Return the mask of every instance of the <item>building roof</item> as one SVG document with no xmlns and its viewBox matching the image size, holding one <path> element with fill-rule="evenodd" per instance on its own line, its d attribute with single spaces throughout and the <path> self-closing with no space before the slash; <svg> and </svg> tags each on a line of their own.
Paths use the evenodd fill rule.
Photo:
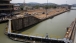
<svg viewBox="0 0 76 43">
<path fill-rule="evenodd" d="M 18 4 L 14 4 L 14 6 L 21 6 Z"/>
</svg>

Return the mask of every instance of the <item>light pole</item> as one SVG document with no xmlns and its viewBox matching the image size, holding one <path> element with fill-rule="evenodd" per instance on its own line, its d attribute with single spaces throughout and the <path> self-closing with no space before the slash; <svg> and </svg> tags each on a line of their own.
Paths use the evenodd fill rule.
<svg viewBox="0 0 76 43">
<path fill-rule="evenodd" d="M 67 0 L 66 3 L 67 5 Z"/>
<path fill-rule="evenodd" d="M 46 11 L 46 18 L 47 20 L 48 10 L 48 0 L 47 0 Z M 46 37 L 44 38 L 48 39 L 48 35 L 47 30 L 46 28 Z M 47 21 L 45 22 L 47 23 Z M 46 24 L 46 25 L 47 25 L 48 24 Z M 46 27 L 47 29 L 47 26 Z"/>
<path fill-rule="evenodd" d="M 48 11 L 48 0 L 47 0 L 46 11 L 46 17 L 47 19 Z"/>
<path fill-rule="evenodd" d="M 68 5 L 66 0 L 66 9 L 68 9 Z"/>
<path fill-rule="evenodd" d="M 23 5 L 23 10 L 25 10 L 25 0 L 24 0 Z"/>
</svg>

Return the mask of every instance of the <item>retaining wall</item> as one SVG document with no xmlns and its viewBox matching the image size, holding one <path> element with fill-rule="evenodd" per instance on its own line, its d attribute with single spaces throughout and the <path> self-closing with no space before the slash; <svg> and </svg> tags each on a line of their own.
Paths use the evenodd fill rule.
<svg viewBox="0 0 76 43">
<path fill-rule="evenodd" d="M 24 27 L 28 27 L 29 26 L 37 23 L 41 21 L 40 20 L 32 16 L 30 16 L 26 17 L 17 19 L 14 19 L 10 22 L 12 22 L 12 30 L 16 31 L 17 30 L 23 29 Z"/>
</svg>

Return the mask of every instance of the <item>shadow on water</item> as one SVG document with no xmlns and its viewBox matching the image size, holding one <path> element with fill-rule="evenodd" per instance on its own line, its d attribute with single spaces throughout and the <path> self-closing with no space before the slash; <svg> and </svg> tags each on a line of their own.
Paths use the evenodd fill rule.
<svg viewBox="0 0 76 43">
<path fill-rule="evenodd" d="M 9 21 L 7 20 L 3 21 L 0 21 L 0 24 L 5 23 L 7 23 Z"/>
<path fill-rule="evenodd" d="M 48 19 L 52 19 L 56 16 L 53 16 Z"/>
</svg>

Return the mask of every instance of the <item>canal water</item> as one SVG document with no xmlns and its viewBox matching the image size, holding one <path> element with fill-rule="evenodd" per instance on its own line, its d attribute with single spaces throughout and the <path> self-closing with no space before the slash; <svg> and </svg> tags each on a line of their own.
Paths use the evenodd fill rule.
<svg viewBox="0 0 76 43">
<path fill-rule="evenodd" d="M 53 37 L 51 36 L 62 38 L 64 37 L 66 30 L 65 28 L 69 26 L 70 26 L 71 22 L 75 20 L 76 16 L 76 10 L 72 10 L 67 12 L 66 12 L 51 19 L 46 20 L 38 24 L 27 30 L 22 32 L 24 34 L 26 34 L 31 35 L 29 34 L 33 35 L 37 35 L 44 36 L 46 35 L 47 32 L 50 38 L 50 36 Z M 10 39 L 4 34 L 4 30 L 7 24 L 8 23 L 3 23 L 1 24 L 0 25 L 0 43 L 24 43 L 22 42 L 14 41 Z M 51 30 L 52 28 L 52 32 Z"/>
<path fill-rule="evenodd" d="M 49 38 L 56 38 L 60 39 L 64 38 L 65 34 L 66 34 L 66 30 L 68 29 L 66 29 L 69 25 L 70 27 L 71 22 L 75 20 L 76 16 L 75 12 L 76 12 L 75 10 L 71 10 L 71 11 L 66 12 L 51 19 L 51 18 L 40 23 L 32 27 L 27 30 L 23 31 L 21 34 L 31 35 L 35 36 L 39 36 L 43 37 L 47 36 L 45 35 L 48 34 Z"/>
</svg>

